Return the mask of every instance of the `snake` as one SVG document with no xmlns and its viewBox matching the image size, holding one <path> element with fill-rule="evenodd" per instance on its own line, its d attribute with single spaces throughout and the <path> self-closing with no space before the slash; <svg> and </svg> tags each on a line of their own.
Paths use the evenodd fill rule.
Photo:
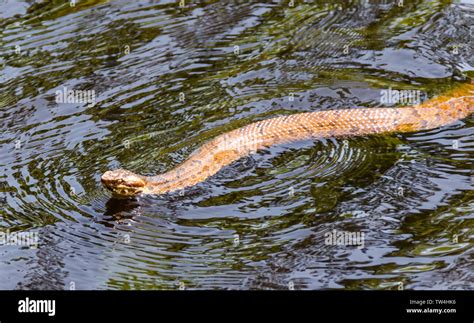
<svg viewBox="0 0 474 323">
<path fill-rule="evenodd" d="M 146 194 L 159 195 L 185 189 L 204 181 L 218 172 L 224 167 L 239 159 L 249 155 L 261 149 L 275 145 L 310 139 L 351 137 L 375 134 L 416 132 L 446 126 L 467 117 L 474 112 L 474 83 L 465 83 L 452 90 L 418 104 L 402 107 L 382 107 L 372 108 L 360 107 L 297 113 L 265 119 L 219 135 L 208 141 L 192 153 L 183 163 L 164 173 L 154 176 L 144 176 L 124 169 L 107 170 L 101 177 L 102 184 L 117 197 L 129 197 Z"/>
</svg>

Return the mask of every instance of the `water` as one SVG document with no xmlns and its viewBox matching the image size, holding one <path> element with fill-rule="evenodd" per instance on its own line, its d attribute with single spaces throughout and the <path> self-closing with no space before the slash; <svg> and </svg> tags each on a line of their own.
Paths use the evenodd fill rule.
<svg viewBox="0 0 474 323">
<path fill-rule="evenodd" d="M 230 165 L 209 180 L 183 192 L 128 200 L 114 200 L 99 183 L 102 172 L 120 167 L 148 175 L 164 172 L 185 160 L 190 153 L 208 139 L 256 120 L 290 113 L 328 109 L 382 106 L 379 91 L 390 88 L 421 91 L 423 100 L 461 83 L 474 65 L 472 36 L 474 9 L 473 1 L 405 1 L 402 7 L 396 1 L 359 1 L 333 3 L 296 1 L 294 6 L 278 1 L 187 1 L 182 9 L 176 1 L 79 1 L 73 8 L 65 1 L 41 2 L 0 0 L 0 226 L 3 231 L 37 234 L 38 248 L 15 245 L 0 246 L 0 289 L 427 289 L 473 289 L 472 273 L 474 208 L 472 161 L 474 150 L 474 125 L 471 118 L 443 128 L 415 133 L 303 142 L 269 149 Z M 95 103 L 56 103 L 56 90 L 95 90 Z M 326 239 L 331 232 L 352 232 L 364 237 L 362 246 L 328 245 Z"/>
</svg>

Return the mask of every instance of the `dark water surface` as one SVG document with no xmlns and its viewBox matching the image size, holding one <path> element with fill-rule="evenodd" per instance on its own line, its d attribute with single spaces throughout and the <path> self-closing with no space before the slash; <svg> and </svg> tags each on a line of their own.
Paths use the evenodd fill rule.
<svg viewBox="0 0 474 323">
<path fill-rule="evenodd" d="M 182 9 L 176 1 L 80 1 L 72 8 L 67 1 L 0 1 L 0 228 L 4 231 L 38 233 L 38 248 L 15 245 L 0 245 L 0 289 L 211 289 L 401 289 L 473 289 L 474 194 L 473 189 L 474 124 L 471 118 L 443 128 L 418 133 L 322 140 L 274 147 L 233 163 L 209 180 L 181 193 L 118 201 L 102 188 L 99 177 L 107 170 L 121 167 L 147 175 L 161 173 L 184 161 L 189 154 L 209 138 L 257 120 L 289 113 L 329 109 L 383 106 L 380 91 L 389 88 L 421 91 L 424 100 L 464 81 L 473 67 L 474 1 L 405 1 L 402 7 L 395 1 L 296 2 L 292 8 L 288 1 L 187 1 Z M 96 91 L 96 104 L 55 102 L 57 90 L 68 89 Z M 326 244 L 326 234 L 334 231 L 364 233 L 364 247 Z"/>
</svg>

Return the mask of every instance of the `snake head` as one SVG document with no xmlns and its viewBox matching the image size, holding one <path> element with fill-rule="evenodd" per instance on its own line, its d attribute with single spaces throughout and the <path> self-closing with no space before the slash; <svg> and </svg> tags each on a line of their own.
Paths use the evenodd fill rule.
<svg viewBox="0 0 474 323">
<path fill-rule="evenodd" d="M 116 170 L 108 171 L 103 174 L 101 178 L 101 181 L 105 187 L 113 193 L 120 196 L 132 196 L 137 195 L 141 193 L 145 187 L 146 181 L 144 177 L 136 174 L 127 170 L 121 169 Z"/>
</svg>

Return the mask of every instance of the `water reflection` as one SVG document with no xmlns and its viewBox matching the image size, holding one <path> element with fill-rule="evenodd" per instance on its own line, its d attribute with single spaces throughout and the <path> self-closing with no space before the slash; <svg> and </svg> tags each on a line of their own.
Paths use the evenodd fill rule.
<svg viewBox="0 0 474 323">
<path fill-rule="evenodd" d="M 12 246 L 0 247 L 0 289 L 174 289 L 178 288 L 287 289 L 290 283 L 297 289 L 398 289 L 472 289 L 469 273 L 474 208 L 472 190 L 473 118 L 443 128 L 411 134 L 311 141 L 270 148 L 233 164 L 209 180 L 183 192 L 125 200 L 114 199 L 100 186 L 100 174 L 118 166 L 149 175 L 163 172 L 184 161 L 193 150 L 211 137 L 267 117 L 305 111 L 380 106 L 380 89 L 394 88 L 423 91 L 424 97 L 435 95 L 466 80 L 473 63 L 471 25 L 474 7 L 467 3 L 454 4 L 448 1 L 410 1 L 399 7 L 396 1 L 361 1 L 297 3 L 294 7 L 278 1 L 202 1 L 179 8 L 175 1 L 81 1 L 74 9 L 64 1 L 0 3 L 0 83 L 0 228 L 15 230 L 39 230 L 41 239 L 37 250 Z M 96 105 L 55 103 L 55 92 L 64 88 L 96 92 Z M 327 232 L 364 232 L 364 247 L 326 244 Z"/>
</svg>

